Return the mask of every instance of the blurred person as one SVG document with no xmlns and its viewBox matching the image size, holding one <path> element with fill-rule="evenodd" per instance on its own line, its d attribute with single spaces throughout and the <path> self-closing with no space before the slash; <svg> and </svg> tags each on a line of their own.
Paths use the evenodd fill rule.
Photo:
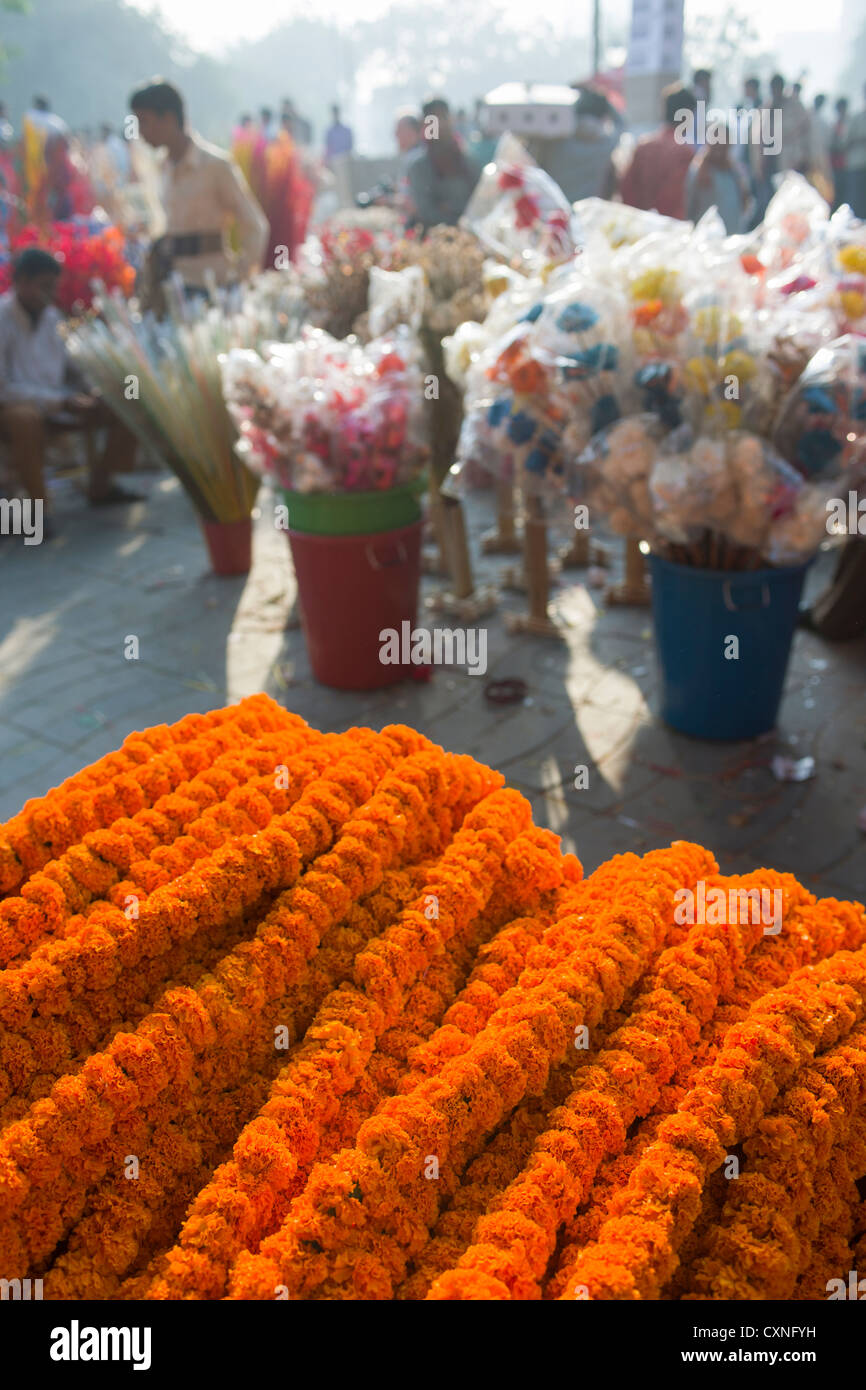
<svg viewBox="0 0 866 1390">
<path fill-rule="evenodd" d="M 696 102 L 704 102 L 704 114 L 709 110 L 711 102 L 712 72 L 705 68 L 699 68 L 694 71 L 691 86 Z M 697 138 L 695 142 L 697 148 L 701 148 L 704 143 L 705 124 L 701 121 L 696 127 Z"/>
<path fill-rule="evenodd" d="M 12 466 L 28 498 L 41 499 L 48 510 L 44 473 L 46 445 L 52 431 L 74 428 L 93 430 L 106 425 L 109 432 L 104 450 L 91 466 L 86 493 L 91 506 L 98 507 L 144 500 L 137 494 L 126 491 L 113 483 L 113 473 L 130 470 L 134 465 L 137 443 L 129 431 L 87 387 L 69 356 L 59 328 L 64 318 L 54 304 L 62 266 L 48 251 L 31 247 L 21 252 L 14 261 L 12 288 L 0 298 L 0 434 L 10 446 Z M 44 533 L 50 536 L 54 528 L 47 524 Z"/>
<path fill-rule="evenodd" d="M 578 91 L 575 107 L 575 130 L 573 135 L 562 139 L 539 141 L 539 163 L 560 187 L 570 203 L 588 197 L 610 198 L 615 190 L 616 181 L 611 156 L 618 142 L 618 133 L 611 128 L 608 118 L 609 104 L 603 94 L 589 87 L 582 87 Z"/>
<path fill-rule="evenodd" d="M 774 179 L 788 166 L 784 163 L 788 141 L 788 103 L 785 94 L 785 80 L 781 74 L 776 73 L 771 78 L 769 96 L 760 109 L 769 111 L 778 135 L 776 147 L 763 143 L 754 147 L 754 164 L 756 191 L 754 221 L 759 222 L 763 217 L 774 190 Z"/>
<path fill-rule="evenodd" d="M 242 114 L 232 133 L 231 155 L 235 162 L 242 171 L 247 182 L 252 188 L 252 168 L 256 137 L 256 133 L 252 116 L 248 114 Z"/>
<path fill-rule="evenodd" d="M 47 218 L 51 221 L 66 221 L 77 215 L 86 216 L 92 211 L 96 203 L 96 196 L 83 159 L 77 149 L 73 147 L 68 134 L 51 131 L 47 136 L 44 148 L 45 176 L 44 189 L 44 207 Z"/>
<path fill-rule="evenodd" d="M 311 123 L 298 112 L 291 98 L 283 98 L 281 113 L 281 124 L 286 127 L 299 147 L 311 147 L 313 140 L 313 129 Z"/>
<path fill-rule="evenodd" d="M 420 118 L 410 110 L 397 113 L 394 130 L 394 136 L 401 164 L 405 169 L 405 164 L 408 158 L 420 145 L 422 141 L 422 126 Z"/>
<path fill-rule="evenodd" d="M 250 138 L 251 149 L 249 161 L 249 172 L 245 175 L 258 203 L 263 206 L 267 195 L 267 163 L 266 152 L 272 140 L 276 137 L 278 126 L 275 121 L 272 109 L 268 107 L 261 107 L 259 114 L 259 118 Z"/>
<path fill-rule="evenodd" d="M 11 224 L 17 220 L 20 208 L 20 186 L 16 161 L 15 140 L 13 127 L 6 117 L 5 103 L 0 103 L 0 238 L 4 239 L 8 236 Z"/>
<path fill-rule="evenodd" d="M 422 109 L 422 140 L 408 167 L 409 191 L 416 210 L 418 222 L 424 232 L 439 224 L 456 226 L 480 177 L 480 168 L 466 153 L 454 129 L 449 104 L 442 98 L 429 98 Z"/>
<path fill-rule="evenodd" d="M 866 636 L 866 536 L 851 535 L 839 554 L 833 578 L 827 589 L 819 595 L 810 608 L 801 608 L 797 624 L 831 641 L 846 641 Z"/>
<path fill-rule="evenodd" d="M 841 97 L 835 103 L 835 118 L 832 124 L 830 142 L 830 159 L 834 189 L 834 207 L 837 207 L 846 201 L 846 147 L 849 124 L 849 104 L 847 98 Z"/>
<path fill-rule="evenodd" d="M 265 270 L 278 267 L 286 253 L 291 261 L 296 258 L 297 252 L 305 239 L 313 197 L 313 186 L 305 175 L 299 150 L 292 134 L 290 118 L 283 116 L 277 138 L 266 149 L 265 193 L 263 206 L 268 222 L 268 242 L 263 261 Z"/>
<path fill-rule="evenodd" d="M 395 114 L 394 137 L 398 153 L 398 174 L 393 199 L 393 204 L 404 220 L 404 224 L 407 229 L 415 225 L 417 214 L 410 192 L 408 174 L 409 166 L 423 140 L 421 119 L 409 108 L 401 108 Z"/>
<path fill-rule="evenodd" d="M 482 128 L 482 114 L 485 104 L 483 97 L 475 100 L 473 126 L 467 142 L 467 147 L 471 156 L 481 168 L 493 161 L 498 140 L 496 136 L 492 136 L 485 134 Z"/>
<path fill-rule="evenodd" d="M 811 118 L 811 135 L 809 169 L 813 181 L 820 184 L 820 190 L 830 204 L 834 203 L 834 195 L 830 150 L 832 135 L 832 127 L 826 116 L 826 94 L 819 93 L 814 97 Z"/>
<path fill-rule="evenodd" d="M 153 244 L 149 260 L 149 288 L 154 295 L 170 273 L 178 272 L 189 294 L 205 294 L 211 274 L 219 285 L 244 279 L 260 266 L 267 239 L 267 220 L 240 171 L 227 154 L 187 129 L 185 107 L 180 93 L 169 83 L 156 81 L 133 92 L 129 106 L 138 119 L 140 135 L 152 147 L 165 150 L 161 168 L 160 191 L 164 225 L 162 233 Z M 235 251 L 230 244 L 230 233 L 235 236 Z"/>
<path fill-rule="evenodd" d="M 100 128 L 100 138 L 89 152 L 87 163 L 94 194 L 98 202 L 108 213 L 114 222 L 122 220 L 122 203 L 123 191 L 131 176 L 131 159 L 128 143 L 115 134 L 110 124 L 104 122 Z"/>
<path fill-rule="evenodd" d="M 32 106 L 25 112 L 24 121 L 42 131 L 68 134 L 68 126 L 64 120 L 52 110 L 51 102 L 45 96 L 35 96 L 32 101 Z"/>
<path fill-rule="evenodd" d="M 110 124 L 104 123 L 101 127 L 101 139 L 116 170 L 118 179 L 122 182 L 126 182 L 130 175 L 130 159 L 128 143 Z"/>
<path fill-rule="evenodd" d="M 276 138 L 279 130 L 279 124 L 275 117 L 272 108 L 264 106 L 260 109 L 259 118 L 259 128 L 264 139 L 268 142 Z"/>
<path fill-rule="evenodd" d="M 691 88 L 696 101 L 703 100 L 708 107 L 711 102 L 712 71 L 705 68 L 697 68 L 693 74 Z"/>
<path fill-rule="evenodd" d="M 465 144 L 469 138 L 470 132 L 469 120 L 465 108 L 460 107 L 457 111 L 454 118 L 454 126 L 456 133 L 460 139 Z"/>
<path fill-rule="evenodd" d="M 784 158 L 783 168 L 794 170 L 804 175 L 808 172 L 810 163 L 812 142 L 812 124 L 810 114 L 802 101 L 802 83 L 794 82 L 784 106 L 783 126 Z"/>
<path fill-rule="evenodd" d="M 65 121 L 53 112 L 48 98 L 38 95 L 33 98 L 31 107 L 26 111 L 22 121 L 22 173 L 28 212 L 32 220 L 42 223 L 48 219 L 46 180 L 47 171 L 45 153 L 49 136 L 68 136 L 68 127 Z"/>
<path fill-rule="evenodd" d="M 341 121 L 340 107 L 334 103 L 331 108 L 332 122 L 326 133 L 325 142 L 325 160 L 329 165 L 335 157 L 351 154 L 353 148 L 353 133 L 350 127 Z"/>
<path fill-rule="evenodd" d="M 850 205 L 856 216 L 862 219 L 866 218 L 866 85 L 863 86 L 864 106 L 850 121 L 845 142 L 846 176 L 845 184 L 846 190 L 845 199 Z"/>
<path fill-rule="evenodd" d="M 733 151 L 730 143 L 709 143 L 698 152 L 687 170 L 686 183 L 686 216 L 696 223 L 711 207 L 715 206 L 729 235 L 739 234 L 743 229 L 751 212 L 752 196 L 747 173 Z"/>
<path fill-rule="evenodd" d="M 640 138 L 620 182 L 620 194 L 624 203 L 645 210 L 655 210 L 665 216 L 681 219 L 686 218 L 685 187 L 687 171 L 695 152 L 694 144 L 678 140 L 676 129 L 685 113 L 695 113 L 696 101 L 693 91 L 679 82 L 664 89 L 662 93 L 664 119 L 657 132 Z"/>
<path fill-rule="evenodd" d="M 757 190 L 757 172 L 755 162 L 755 148 L 751 139 L 741 139 L 736 150 L 735 158 L 739 161 L 747 177 L 751 196 L 754 204 Z M 745 79 L 743 85 L 743 94 L 737 109 L 738 113 L 745 113 L 751 121 L 759 118 L 752 117 L 751 113 L 760 111 L 761 105 L 760 81 L 757 77 L 751 76 Z M 751 136 L 751 124 L 746 128 Z"/>
</svg>

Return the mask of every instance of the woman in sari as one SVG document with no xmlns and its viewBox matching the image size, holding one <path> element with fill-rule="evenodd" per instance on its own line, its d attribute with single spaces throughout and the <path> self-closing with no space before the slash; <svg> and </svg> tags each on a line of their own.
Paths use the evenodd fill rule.
<svg viewBox="0 0 866 1390">
<path fill-rule="evenodd" d="M 297 147 L 290 132 L 288 120 L 284 118 L 276 138 L 269 143 L 265 150 L 265 191 L 263 206 L 270 225 L 269 245 L 265 257 L 264 268 L 275 268 L 287 254 L 292 261 L 305 238 L 313 196 L 312 185 L 305 175 Z"/>
</svg>

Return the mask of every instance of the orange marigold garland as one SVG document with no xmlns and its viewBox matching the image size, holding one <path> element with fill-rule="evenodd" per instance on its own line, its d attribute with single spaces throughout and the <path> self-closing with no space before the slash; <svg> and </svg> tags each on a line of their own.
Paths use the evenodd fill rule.
<svg viewBox="0 0 866 1390">
<path fill-rule="evenodd" d="M 584 880 L 578 860 L 531 822 L 528 803 L 492 772 L 402 727 L 321 735 L 264 696 L 145 731 L 0 826 L 0 1264 L 6 1277 L 43 1277 L 47 1298 L 479 1299 L 538 1298 L 828 1298 L 866 1258 L 858 1183 L 866 1174 L 866 919 L 862 905 L 815 899 L 790 876 L 763 869 L 739 879 L 722 879 L 708 850 L 681 842 L 645 855 L 617 854 Z M 675 909 L 701 886 L 729 909 L 691 922 Z M 770 919 L 747 907 L 778 894 Z"/>
</svg>

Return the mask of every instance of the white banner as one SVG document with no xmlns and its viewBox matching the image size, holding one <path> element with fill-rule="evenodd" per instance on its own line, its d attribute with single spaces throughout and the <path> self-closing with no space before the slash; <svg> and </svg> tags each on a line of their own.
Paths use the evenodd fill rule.
<svg viewBox="0 0 866 1390">
<path fill-rule="evenodd" d="M 632 17 L 626 70 L 629 74 L 680 73 L 682 60 L 684 0 L 632 0 Z"/>
</svg>

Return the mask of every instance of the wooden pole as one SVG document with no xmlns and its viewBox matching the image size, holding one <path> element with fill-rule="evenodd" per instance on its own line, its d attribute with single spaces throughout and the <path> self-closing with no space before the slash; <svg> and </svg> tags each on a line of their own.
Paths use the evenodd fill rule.
<svg viewBox="0 0 866 1390">
<path fill-rule="evenodd" d="M 638 537 L 627 537 L 625 543 L 625 575 L 622 583 L 611 586 L 606 592 L 606 600 L 610 605 L 631 606 L 647 606 L 650 602 L 650 587 L 646 574 L 644 558 L 640 548 L 641 542 Z"/>
<path fill-rule="evenodd" d="M 459 600 L 469 599 L 475 591 L 463 508 L 459 499 L 443 498 L 443 514 L 446 525 L 446 531 L 454 596 Z"/>
<path fill-rule="evenodd" d="M 498 477 L 496 484 L 496 492 L 497 510 L 496 527 L 482 537 L 482 552 L 486 554 L 519 554 L 521 549 L 521 543 L 516 531 L 513 481 Z"/>
<path fill-rule="evenodd" d="M 540 497 L 527 497 L 525 507 L 524 542 L 525 570 L 529 600 L 529 612 L 525 615 L 514 615 L 507 620 L 508 630 L 562 638 L 563 634 L 549 616 L 548 609 L 550 586 L 547 528 Z"/>
</svg>

